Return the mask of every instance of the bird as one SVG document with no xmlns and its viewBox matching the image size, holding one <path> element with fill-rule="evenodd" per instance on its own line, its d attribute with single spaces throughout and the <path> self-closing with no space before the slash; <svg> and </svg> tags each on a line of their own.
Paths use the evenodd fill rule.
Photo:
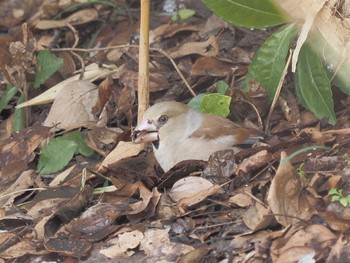
<svg viewBox="0 0 350 263">
<path fill-rule="evenodd" d="M 226 118 L 215 115 L 202 113 L 192 108 L 186 104 L 174 101 L 163 101 L 153 105 L 146 110 L 141 121 L 135 128 L 132 133 L 132 139 L 135 144 L 152 142 L 153 146 L 153 151 L 156 159 L 164 172 L 169 171 L 173 166 L 182 161 L 187 160 L 200 160 L 207 161 L 212 153 L 220 150 L 229 149 L 233 149 L 236 153 L 241 149 L 234 146 L 246 144 L 251 145 L 263 138 L 263 133 L 256 129 L 242 127 Z"/>
</svg>

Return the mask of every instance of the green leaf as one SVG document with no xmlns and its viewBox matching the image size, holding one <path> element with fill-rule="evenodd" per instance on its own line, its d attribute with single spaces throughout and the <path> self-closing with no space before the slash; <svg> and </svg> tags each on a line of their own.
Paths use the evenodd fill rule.
<svg viewBox="0 0 350 263">
<path fill-rule="evenodd" d="M 228 85 L 225 81 L 221 80 L 219 81 L 215 84 L 215 85 L 218 93 L 222 95 L 225 95 L 227 90 L 229 86 Z"/>
<path fill-rule="evenodd" d="M 319 54 L 322 61 L 326 66 L 325 66 L 328 76 L 332 83 L 334 85 L 345 93 L 350 95 L 350 62 L 348 59 L 344 59 L 343 55 L 342 50 L 335 51 L 328 43 L 326 39 L 318 32 L 313 32 L 315 33 L 309 35 L 308 42 L 315 51 Z"/>
<path fill-rule="evenodd" d="M 77 143 L 72 140 L 68 139 L 64 136 L 58 137 L 50 141 L 48 145 L 44 148 L 42 153 L 40 157 L 39 156 L 38 171 L 42 174 L 48 174 L 53 173 L 59 171 L 65 167 L 73 157 L 78 147 Z"/>
<path fill-rule="evenodd" d="M 329 190 L 328 195 L 332 195 L 339 194 L 337 188 L 333 188 Z"/>
<path fill-rule="evenodd" d="M 304 45 L 300 51 L 296 70 L 295 79 L 296 88 L 298 96 L 300 99 L 302 104 L 314 114 L 318 119 L 328 118 L 329 123 L 333 125 L 336 123 L 336 119 L 334 109 L 331 86 L 325 70 L 318 56 L 314 52 L 313 50 L 306 45 Z"/>
<path fill-rule="evenodd" d="M 273 1 L 267 0 L 202 0 L 213 12 L 224 20 L 229 22 L 237 26 L 245 27 L 250 29 L 253 28 L 261 28 L 278 25 L 286 22 L 285 16 L 279 8 L 273 4 Z"/>
<path fill-rule="evenodd" d="M 339 203 L 344 206 L 344 207 L 348 205 L 349 203 L 347 199 L 348 198 L 342 197 L 344 198 L 340 198 Z"/>
<path fill-rule="evenodd" d="M 79 153 L 87 157 L 91 156 L 94 152 L 91 148 L 87 146 L 86 141 L 86 133 L 78 132 L 80 131 L 74 131 L 76 132 L 72 132 L 66 136 L 66 138 L 73 141 L 77 144 L 77 148 L 76 153 Z"/>
<path fill-rule="evenodd" d="M 15 109 L 14 116 L 14 124 L 13 128 L 14 132 L 18 132 L 24 129 L 25 127 L 26 120 L 25 113 L 25 108 L 18 108 L 20 109 Z M 22 93 L 17 102 L 17 106 L 25 101 L 25 97 Z"/>
<path fill-rule="evenodd" d="M 295 25 L 291 24 L 281 28 L 281 29 L 272 34 L 260 48 L 252 62 L 249 68 L 244 85 L 244 89 L 247 90 L 249 89 L 249 82 L 253 79 L 261 84 L 268 92 L 270 100 L 272 100 L 274 96 L 284 69 L 286 63 L 286 59 L 291 43 L 294 39 L 297 31 Z"/>
<path fill-rule="evenodd" d="M 43 50 L 45 51 L 40 51 L 37 56 L 37 60 L 38 60 L 36 67 L 36 69 L 34 87 L 37 88 L 42 84 L 53 74 L 63 65 L 63 59 L 57 57 L 47 50 Z"/>
<path fill-rule="evenodd" d="M 7 85 L 6 89 L 0 100 L 0 114 L 2 111 L 8 104 L 18 91 L 17 87 L 16 87 L 12 85 Z"/>
<path fill-rule="evenodd" d="M 64 136 L 58 137 L 50 141 L 48 145 L 44 149 L 41 156 L 39 158 L 38 170 L 41 174 L 48 173 L 53 173 L 58 171 L 64 168 L 69 162 L 73 157 L 75 153 L 79 153 L 83 155 L 88 157 L 92 155 L 94 151 L 86 145 L 86 134 L 78 131 L 74 131 Z"/>
<path fill-rule="evenodd" d="M 189 106 L 198 111 L 201 111 L 201 106 L 203 97 L 209 93 L 202 93 L 198 95 L 191 99 L 188 103 Z"/>
<path fill-rule="evenodd" d="M 338 195 L 334 195 L 333 197 L 332 195 L 331 201 L 334 202 L 339 201 L 341 197 Z"/>
<path fill-rule="evenodd" d="M 173 22 L 177 21 L 177 19 L 180 19 L 178 20 L 183 21 L 193 16 L 194 14 L 195 16 L 195 11 L 191 9 L 181 9 L 175 14 L 177 15 L 173 15 L 171 19 L 172 19 Z"/>
<path fill-rule="evenodd" d="M 203 96 L 201 106 L 201 112 L 211 114 L 218 115 L 223 117 L 227 117 L 230 111 L 230 108 L 231 98 L 232 97 L 223 95 L 216 93 L 212 93 L 214 94 L 208 94 Z"/>
</svg>

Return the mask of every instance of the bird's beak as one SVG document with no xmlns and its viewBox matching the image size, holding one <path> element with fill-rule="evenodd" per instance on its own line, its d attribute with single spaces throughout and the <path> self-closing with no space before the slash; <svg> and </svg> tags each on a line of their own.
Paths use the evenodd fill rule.
<svg viewBox="0 0 350 263">
<path fill-rule="evenodd" d="M 134 143 L 141 143 L 157 141 L 159 139 L 159 135 L 157 126 L 152 121 L 145 119 L 138 125 L 137 126 L 132 133 L 132 139 Z"/>
</svg>

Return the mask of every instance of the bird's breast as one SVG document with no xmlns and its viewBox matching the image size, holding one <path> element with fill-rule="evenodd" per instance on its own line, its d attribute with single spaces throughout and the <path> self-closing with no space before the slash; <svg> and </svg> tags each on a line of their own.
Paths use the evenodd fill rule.
<svg viewBox="0 0 350 263">
<path fill-rule="evenodd" d="M 160 140 L 158 149 L 153 146 L 154 153 L 157 160 L 165 172 L 170 169 L 176 164 L 184 160 L 202 160 L 207 161 L 212 153 L 220 150 L 232 148 L 234 143 L 234 138 L 231 136 L 224 136 L 209 140 L 203 138 L 194 138 L 189 137 L 185 139 L 176 141 Z"/>
</svg>

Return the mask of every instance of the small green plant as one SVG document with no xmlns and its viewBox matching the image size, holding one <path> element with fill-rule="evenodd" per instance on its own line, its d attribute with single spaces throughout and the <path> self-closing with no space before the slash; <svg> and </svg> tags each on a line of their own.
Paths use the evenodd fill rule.
<svg viewBox="0 0 350 263">
<path fill-rule="evenodd" d="M 305 163 L 304 162 L 300 164 L 296 169 L 296 171 L 298 175 L 300 178 L 304 178 L 305 177 L 305 173 L 304 168 Z"/>
<path fill-rule="evenodd" d="M 57 57 L 50 52 L 46 50 L 38 52 L 37 57 L 36 55 L 37 63 L 35 66 L 35 79 L 34 83 L 28 82 L 28 88 L 38 88 L 42 84 L 60 68 L 63 64 L 63 59 Z M 16 104 L 18 105 L 24 102 L 25 98 L 23 91 L 19 95 L 20 91 L 16 85 L 8 84 L 4 93 L 0 100 L 0 112 L 7 107 L 11 100 L 15 99 L 15 96 L 19 94 L 18 98 L 16 100 Z M 14 116 L 14 131 L 17 132 L 25 128 L 25 112 L 23 108 L 15 109 Z"/>
<path fill-rule="evenodd" d="M 195 15 L 195 11 L 191 9 L 180 9 L 176 14 L 171 17 L 173 18 L 171 18 L 173 22 L 175 22 L 179 20 L 181 22 L 182 22 L 187 19 Z"/>
<path fill-rule="evenodd" d="M 57 137 L 51 140 L 46 146 L 43 150 L 39 158 L 38 168 L 37 168 L 40 174 L 47 174 L 54 173 L 61 170 L 67 165 L 74 155 L 79 153 L 87 157 L 93 156 L 94 151 L 86 145 L 86 138 L 87 136 L 84 132 L 76 131 L 70 133 L 63 136 Z"/>
<path fill-rule="evenodd" d="M 338 202 L 345 207 L 346 205 L 347 207 L 350 203 L 350 194 L 348 195 L 344 195 L 343 193 L 343 189 L 341 189 L 333 188 L 329 190 L 328 195 L 331 197 L 331 201 L 334 202 Z"/>
<path fill-rule="evenodd" d="M 191 107 L 201 112 L 220 116 L 227 117 L 230 111 L 231 96 L 225 96 L 228 86 L 224 81 L 220 80 L 215 85 L 217 93 L 203 93 L 198 95 L 191 100 L 188 104 Z"/>
<path fill-rule="evenodd" d="M 244 90 L 249 90 L 252 84 L 257 82 L 268 91 L 270 101 L 275 97 L 280 80 L 283 74 L 289 52 L 300 33 L 300 29 L 293 23 L 288 23 L 290 17 L 282 11 L 276 3 L 272 0 L 251 1 L 247 0 L 202 0 L 213 12 L 224 20 L 237 26 L 244 27 L 251 29 L 258 29 L 272 27 L 278 25 L 286 24 L 273 33 L 260 48 L 256 54 L 249 68 L 243 87 Z M 296 93 L 302 106 L 309 110 L 319 119 L 327 118 L 329 123 L 334 125 L 336 121 L 333 102 L 331 84 L 335 85 L 345 93 L 350 95 L 350 87 L 347 81 L 342 81 L 343 71 L 350 72 L 347 64 L 342 62 L 337 69 L 329 71 L 327 64 L 338 64 L 327 61 L 336 53 L 331 47 L 327 45 L 327 41 L 316 31 L 308 36 L 299 53 L 294 78 Z M 320 43 L 321 49 L 313 45 L 313 43 Z M 316 53 L 314 49 L 320 49 Z"/>
</svg>

